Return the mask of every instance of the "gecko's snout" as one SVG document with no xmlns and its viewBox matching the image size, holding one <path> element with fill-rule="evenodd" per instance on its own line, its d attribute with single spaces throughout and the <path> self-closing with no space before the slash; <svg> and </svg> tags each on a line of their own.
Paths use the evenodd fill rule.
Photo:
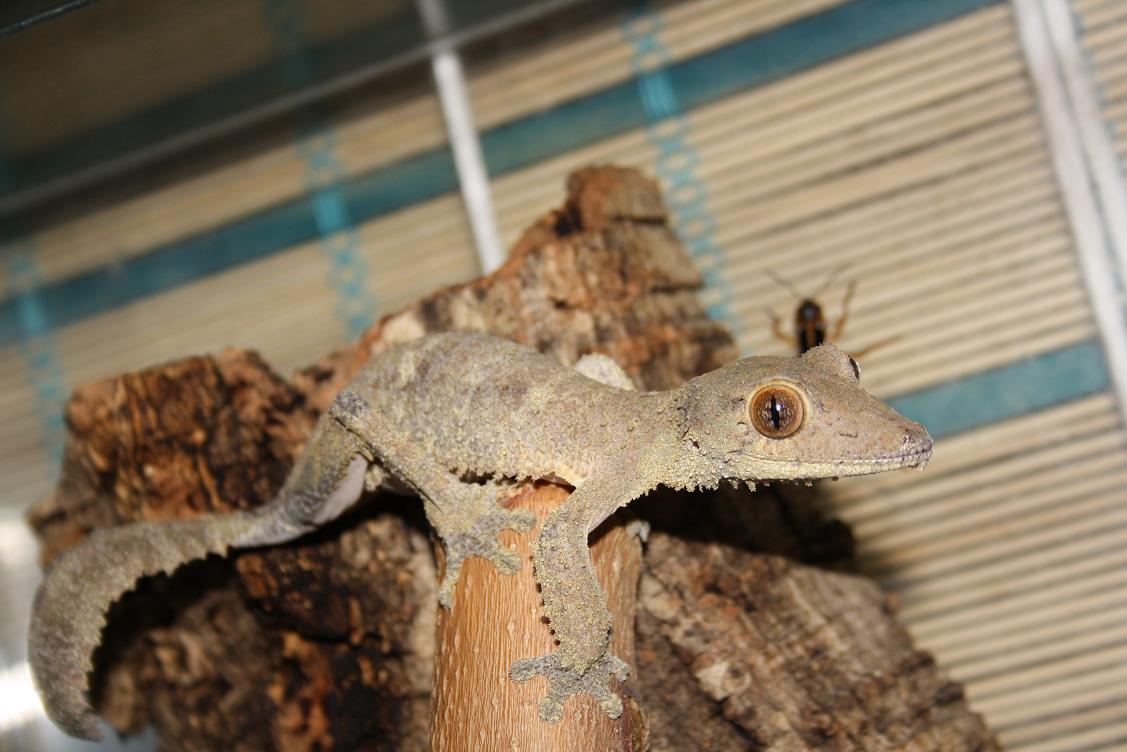
<svg viewBox="0 0 1127 752">
<path fill-rule="evenodd" d="M 899 455 L 903 458 L 905 467 L 924 464 L 930 459 L 934 445 L 934 441 L 926 429 L 920 424 L 911 422 L 903 437 Z"/>
</svg>

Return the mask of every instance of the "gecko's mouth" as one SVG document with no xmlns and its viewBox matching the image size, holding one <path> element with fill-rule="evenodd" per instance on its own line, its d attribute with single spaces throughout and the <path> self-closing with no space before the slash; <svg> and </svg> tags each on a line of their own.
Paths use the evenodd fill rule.
<svg viewBox="0 0 1127 752">
<path fill-rule="evenodd" d="M 884 469 L 891 466 L 900 467 L 910 467 L 925 464 L 930 459 L 933 449 L 933 443 L 929 437 L 926 443 L 920 442 L 919 446 L 910 451 L 903 451 L 895 454 L 879 457 L 854 460 L 843 460 L 836 463 L 840 466 L 854 468 L 872 467 Z"/>
<path fill-rule="evenodd" d="M 754 457 L 761 464 L 759 480 L 811 480 L 865 475 L 913 467 L 924 468 L 932 455 L 934 442 L 923 428 L 904 435 L 898 451 L 884 455 L 872 456 L 809 458 L 798 460 Z"/>
<path fill-rule="evenodd" d="M 911 466 L 923 463 L 930 459 L 932 452 L 931 446 L 927 448 L 911 452 L 864 460 L 846 461 L 841 464 L 852 466 L 881 466 L 892 465 Z"/>
<path fill-rule="evenodd" d="M 819 470 L 806 480 L 814 480 L 826 478 L 836 479 L 840 477 L 860 476 L 913 467 L 924 467 L 931 456 L 931 447 L 913 451 L 880 457 L 860 459 L 834 459 L 812 463 L 820 466 Z"/>
<path fill-rule="evenodd" d="M 924 446 L 910 451 L 884 456 L 860 459 L 830 459 L 814 463 L 829 467 L 836 467 L 843 471 L 841 475 L 856 475 L 888 470 L 920 466 L 926 465 L 932 454 L 932 445 L 930 441 Z"/>
<path fill-rule="evenodd" d="M 925 466 L 932 453 L 931 446 L 914 451 L 874 458 L 856 459 L 841 459 L 794 461 L 778 461 L 778 468 L 807 469 L 810 464 L 820 467 L 814 474 L 809 476 L 801 474 L 791 474 L 783 471 L 774 479 L 803 479 L 812 480 L 872 474 L 892 470 Z M 763 476 L 760 480 L 768 480 L 771 476 Z"/>
</svg>

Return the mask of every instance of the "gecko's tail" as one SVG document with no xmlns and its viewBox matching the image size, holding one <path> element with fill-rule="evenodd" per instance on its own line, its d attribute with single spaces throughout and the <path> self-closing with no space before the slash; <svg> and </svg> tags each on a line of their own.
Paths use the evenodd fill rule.
<svg viewBox="0 0 1127 752">
<path fill-rule="evenodd" d="M 147 521 L 93 532 L 88 538 L 61 555 L 48 572 L 35 597 L 29 633 L 29 655 L 32 674 L 49 717 L 68 734 L 93 740 L 101 736 L 89 696 L 89 681 L 93 668 L 93 654 L 98 646 L 109 609 L 143 577 L 172 572 L 187 563 L 214 554 L 224 555 L 229 549 L 279 544 L 295 539 L 339 516 L 361 497 L 369 462 L 359 453 L 355 438 L 336 422 L 321 420 L 305 460 L 295 467 L 281 492 L 273 500 L 254 511 L 205 516 L 190 520 L 155 523 Z"/>
<path fill-rule="evenodd" d="M 51 567 L 35 596 L 28 638 L 30 669 L 48 715 L 64 732 L 84 739 L 100 739 L 98 719 L 92 710 L 89 693 L 94 651 L 98 647 L 109 609 L 143 577 L 176 571 L 182 565 L 247 543 L 271 517 L 260 513 L 237 513 L 162 523 L 145 522 L 95 531 L 84 541 L 63 553 Z"/>
</svg>

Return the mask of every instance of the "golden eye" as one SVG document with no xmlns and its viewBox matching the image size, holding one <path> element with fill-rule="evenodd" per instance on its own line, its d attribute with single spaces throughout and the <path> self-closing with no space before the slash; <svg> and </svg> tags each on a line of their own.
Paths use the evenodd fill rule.
<svg viewBox="0 0 1127 752">
<path fill-rule="evenodd" d="M 801 398 L 793 388 L 780 384 L 772 384 L 760 388 L 752 397 L 749 403 L 749 417 L 756 430 L 766 437 L 780 439 L 793 435 L 801 427 L 803 420 L 803 403 Z"/>
</svg>

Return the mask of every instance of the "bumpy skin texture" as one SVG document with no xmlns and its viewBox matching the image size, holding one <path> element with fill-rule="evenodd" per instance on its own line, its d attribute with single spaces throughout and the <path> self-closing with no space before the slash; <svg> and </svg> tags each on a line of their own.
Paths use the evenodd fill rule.
<svg viewBox="0 0 1127 752">
<path fill-rule="evenodd" d="M 623 710 L 609 684 L 610 676 L 625 677 L 625 665 L 609 652 L 609 615 L 587 551 L 587 535 L 615 510 L 660 485 L 687 489 L 715 487 L 720 481 L 798 480 L 863 474 L 923 464 L 930 456 L 932 441 L 923 427 L 907 420 L 862 390 L 848 357 L 827 344 L 799 358 L 755 357 L 723 367 L 667 392 L 640 393 L 628 388 L 629 380 L 606 359 L 587 359 L 574 370 L 521 345 L 481 334 L 453 333 L 425 337 L 375 356 L 332 403 L 278 497 L 257 511 L 168 523 L 140 523 L 98 532 L 60 557 L 37 593 L 29 639 L 32 671 L 50 717 L 71 735 L 96 739 L 99 727 L 88 700 L 88 679 L 108 608 L 142 576 L 172 571 L 188 561 L 235 548 L 278 544 L 298 537 L 334 519 L 358 499 L 364 488 L 405 485 L 422 496 L 426 513 L 447 548 L 447 575 L 439 590 L 442 604 L 449 608 L 461 561 L 470 556 L 486 556 L 503 572 L 517 571 L 521 563 L 497 541 L 497 533 L 504 528 L 528 529 L 532 518 L 498 507 L 497 483 L 540 478 L 570 484 L 576 491 L 543 523 L 533 561 L 546 615 L 560 645 L 554 653 L 517 662 L 510 675 L 517 681 L 544 674 L 550 686 L 539 712 L 546 721 L 559 720 L 567 697 L 579 691 L 594 695 L 612 718 Z M 749 400 L 762 386 L 783 383 L 802 396 L 804 419 L 795 434 L 779 440 L 761 435 L 749 419 Z"/>
</svg>

